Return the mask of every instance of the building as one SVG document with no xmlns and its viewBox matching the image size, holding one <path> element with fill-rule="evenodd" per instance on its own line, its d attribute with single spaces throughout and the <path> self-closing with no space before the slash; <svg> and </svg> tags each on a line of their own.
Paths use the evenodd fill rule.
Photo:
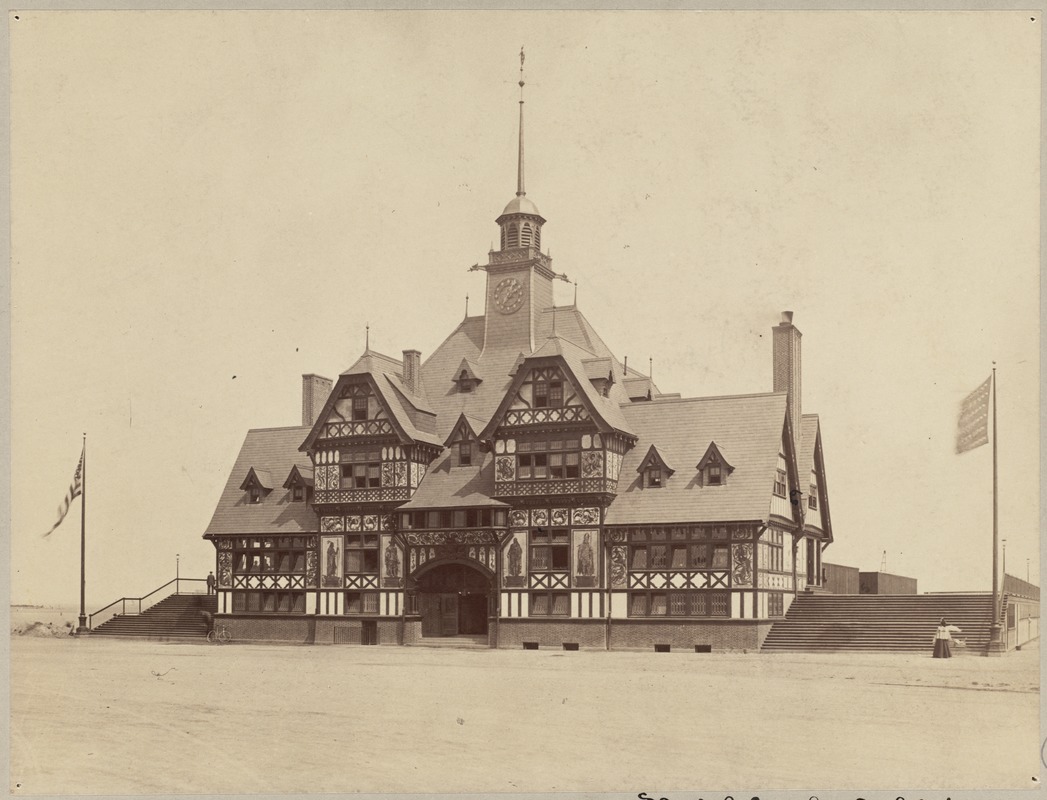
<svg viewBox="0 0 1047 800">
<path fill-rule="evenodd" d="M 367 350 L 335 380 L 304 375 L 302 426 L 249 430 L 205 536 L 216 548 L 218 616 L 236 639 L 329 643 L 411 644 L 425 638 L 470 637 L 496 647 L 755 649 L 798 592 L 820 582 L 822 550 L 833 541 L 818 416 L 801 413 L 801 335 L 788 311 L 773 329 L 772 392 L 689 399 L 661 392 L 650 377 L 618 360 L 576 306 L 553 306 L 553 262 L 542 248 L 543 217 L 524 189 L 522 99 L 517 192 L 497 218 L 499 248 L 489 253 L 484 314 L 465 318 L 428 359 L 408 348 L 399 359 Z"/>
</svg>

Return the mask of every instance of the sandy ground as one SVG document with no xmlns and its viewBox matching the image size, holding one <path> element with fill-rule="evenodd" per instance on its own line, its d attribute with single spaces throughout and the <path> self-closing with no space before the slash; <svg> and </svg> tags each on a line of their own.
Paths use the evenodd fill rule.
<svg viewBox="0 0 1047 800">
<path fill-rule="evenodd" d="M 782 789 L 1031 788 L 1039 771 L 1039 657 L 1035 648 L 1000 659 L 961 657 L 947 661 L 904 655 L 679 654 L 530 651 L 457 651 L 410 648 L 176 644 L 77 638 L 11 636 L 11 791 L 16 794 L 623 791 Z"/>
</svg>

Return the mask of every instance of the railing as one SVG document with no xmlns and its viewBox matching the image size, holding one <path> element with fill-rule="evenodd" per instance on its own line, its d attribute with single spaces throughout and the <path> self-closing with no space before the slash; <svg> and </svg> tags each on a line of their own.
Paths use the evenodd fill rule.
<svg viewBox="0 0 1047 800">
<path fill-rule="evenodd" d="M 118 615 L 137 615 L 151 607 L 171 594 L 199 594 L 207 592 L 206 579 L 176 578 L 166 583 L 142 597 L 124 597 L 116 600 L 88 616 L 88 628 L 92 629 Z M 157 596 L 174 585 L 174 592 L 168 591 L 161 596 Z"/>
</svg>

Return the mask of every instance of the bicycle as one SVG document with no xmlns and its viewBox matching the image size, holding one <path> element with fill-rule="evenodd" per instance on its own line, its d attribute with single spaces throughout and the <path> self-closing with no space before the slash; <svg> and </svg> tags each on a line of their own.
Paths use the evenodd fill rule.
<svg viewBox="0 0 1047 800">
<path fill-rule="evenodd" d="M 231 637 L 226 627 L 212 628 L 208 633 L 206 638 L 208 642 L 213 644 L 215 643 L 224 644 L 231 641 Z"/>
</svg>

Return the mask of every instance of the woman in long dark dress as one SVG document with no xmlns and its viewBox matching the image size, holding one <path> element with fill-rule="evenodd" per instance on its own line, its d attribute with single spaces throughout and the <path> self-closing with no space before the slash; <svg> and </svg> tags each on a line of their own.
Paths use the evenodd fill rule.
<svg viewBox="0 0 1047 800">
<path fill-rule="evenodd" d="M 934 641 L 933 658 L 951 658 L 951 636 L 946 620 L 942 618 L 936 631 Z"/>
</svg>

